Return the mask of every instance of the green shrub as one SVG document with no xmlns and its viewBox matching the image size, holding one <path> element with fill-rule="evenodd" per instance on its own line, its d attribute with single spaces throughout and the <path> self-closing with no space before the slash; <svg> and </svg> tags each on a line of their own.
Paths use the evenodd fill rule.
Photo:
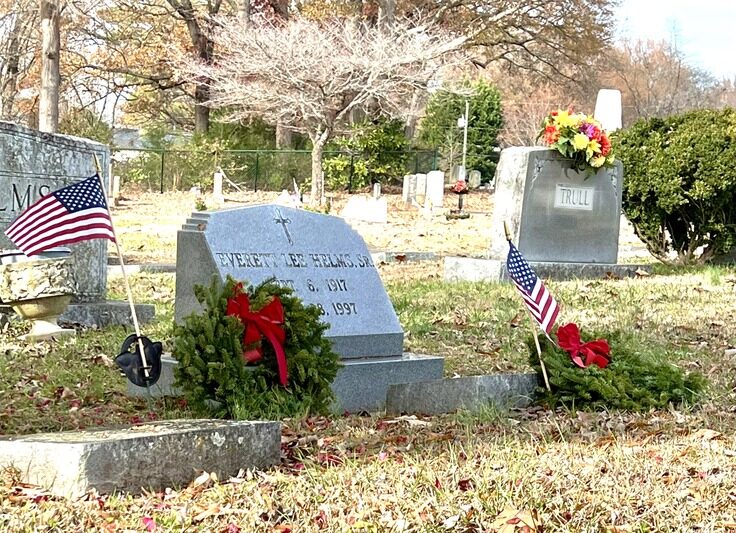
<svg viewBox="0 0 736 533">
<path fill-rule="evenodd" d="M 337 141 L 338 149 L 347 152 L 333 157 L 326 157 L 323 162 L 327 187 L 332 190 L 346 189 L 349 185 L 353 189 L 359 189 L 375 183 L 385 183 L 391 179 L 397 179 L 404 175 L 408 156 L 406 152 L 408 141 L 405 136 L 403 122 L 396 120 L 382 120 L 375 122 L 366 122 L 355 126 L 350 136 Z"/>
<path fill-rule="evenodd" d="M 331 342 L 323 335 L 329 326 L 320 321 L 320 310 L 314 305 L 304 306 L 291 290 L 269 281 L 255 287 L 247 287 L 251 309 L 259 310 L 276 296 L 281 300 L 284 309 L 286 337 L 284 346 L 289 376 L 287 388 L 279 385 L 278 366 L 273 348 L 267 341 L 262 342 L 263 359 L 253 366 L 246 366 L 243 359 L 243 325 L 237 317 L 226 315 L 227 301 L 234 293 L 236 282 L 229 277 L 223 285 L 215 278 L 210 287 L 195 286 L 195 294 L 203 309 L 201 314 L 194 313 L 185 318 L 183 325 L 176 327 L 174 333 L 174 354 L 179 362 L 174 371 L 175 386 L 181 389 L 193 411 L 200 415 L 242 419 L 275 419 L 300 416 L 312 413 L 323 414 L 328 412 L 333 396 L 330 386 L 336 375 L 339 366 L 337 354 L 331 350 Z"/>
<path fill-rule="evenodd" d="M 562 404 L 573 407 L 595 410 L 602 409 L 616 409 L 632 411 L 646 411 L 652 408 L 666 408 L 669 404 L 694 403 L 706 385 L 705 377 L 698 373 L 686 373 L 678 367 L 666 361 L 666 354 L 650 350 L 645 351 L 635 338 L 615 333 L 598 335 L 590 338 L 606 338 L 611 346 L 611 361 L 604 370 L 595 365 L 582 369 L 574 365 L 568 353 L 556 347 L 543 335 L 538 335 L 552 392 L 546 391 L 533 338 L 528 339 L 527 344 L 530 351 L 530 363 L 539 376 L 539 391 L 542 403 L 552 406 Z"/>
<path fill-rule="evenodd" d="M 639 237 L 655 258 L 667 263 L 685 264 L 702 263 L 729 253 L 736 243 L 736 112 L 731 109 L 719 110 L 698 110 L 672 117 L 641 120 L 628 129 L 614 136 L 615 149 L 624 166 L 623 209 Z"/>
</svg>

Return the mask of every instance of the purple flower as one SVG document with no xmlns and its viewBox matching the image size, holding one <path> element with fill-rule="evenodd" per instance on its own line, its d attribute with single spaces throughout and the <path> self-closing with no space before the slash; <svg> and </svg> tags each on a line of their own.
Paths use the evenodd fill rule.
<svg viewBox="0 0 736 533">
<path fill-rule="evenodd" d="M 580 127 L 580 132 L 581 132 L 588 136 L 589 140 L 593 138 L 595 134 L 596 127 L 594 124 L 588 123 L 583 123 Z"/>
</svg>

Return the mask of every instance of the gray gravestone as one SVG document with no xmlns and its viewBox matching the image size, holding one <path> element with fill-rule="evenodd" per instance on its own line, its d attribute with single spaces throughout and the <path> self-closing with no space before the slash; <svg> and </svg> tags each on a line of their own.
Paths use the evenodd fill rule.
<svg viewBox="0 0 736 533">
<path fill-rule="evenodd" d="M 614 168 L 600 170 L 592 176 L 573 170 L 570 162 L 555 151 L 542 148 L 515 147 L 503 150 L 498 167 L 492 221 L 490 259 L 505 260 L 508 250 L 503 223 L 508 222 L 512 232 L 512 240 L 529 262 L 616 263 L 617 259 L 622 196 L 623 170 L 621 163 L 616 161 Z"/>
<path fill-rule="evenodd" d="M 293 288 L 306 304 L 315 304 L 323 310 L 323 318 L 330 326 L 327 334 L 345 364 L 333 385 L 340 409 L 353 411 L 379 409 L 384 406 L 387 386 L 394 384 L 442 377 L 442 358 L 403 354 L 403 331 L 363 239 L 342 218 L 274 205 L 264 205 L 207 213 L 194 213 L 178 234 L 175 318 L 178 323 L 187 315 L 200 309 L 193 293 L 194 284 L 208 285 L 214 273 L 222 280 L 228 275 L 255 285 L 274 276 L 281 284 Z"/>
<path fill-rule="evenodd" d="M 568 279 L 580 277 L 629 276 L 646 265 L 617 265 L 623 178 L 623 166 L 618 160 L 612 168 L 600 169 L 593 175 L 573 170 L 570 162 L 556 151 L 534 147 L 513 147 L 502 151 L 496 175 L 489 259 L 445 257 L 445 278 L 449 280 L 499 280 L 505 277 L 505 263 L 509 248 L 504 229 L 504 222 L 508 223 L 511 233 L 511 239 L 537 272 L 556 279 Z"/>
<path fill-rule="evenodd" d="M 15 124 L 0 121 L 0 249 L 16 249 L 3 232 L 24 209 L 35 202 L 42 196 L 57 189 L 94 175 L 96 171 L 94 157 L 97 156 L 101 169 L 103 182 L 107 189 L 109 182 L 108 172 L 110 156 L 108 146 L 89 140 L 40 132 Z M 105 302 L 107 275 L 107 240 L 97 239 L 70 245 L 76 290 L 73 302 L 62 316 L 60 320 L 91 326 L 102 326 L 112 322 L 130 323 L 130 313 L 125 302 Z M 153 314 L 153 306 L 138 306 L 141 321 L 149 320 Z"/>
</svg>

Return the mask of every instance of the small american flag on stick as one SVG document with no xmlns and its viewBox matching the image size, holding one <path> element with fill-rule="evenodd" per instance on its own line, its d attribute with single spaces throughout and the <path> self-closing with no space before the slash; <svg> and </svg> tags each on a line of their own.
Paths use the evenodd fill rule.
<svg viewBox="0 0 736 533">
<path fill-rule="evenodd" d="M 96 175 L 79 182 L 62 188 L 40 199 L 21 213 L 19 217 L 4 232 L 16 246 L 28 256 L 34 255 L 57 246 L 98 238 L 108 239 L 115 242 L 115 236 L 105 198 L 100 184 L 99 177 Z"/>
<path fill-rule="evenodd" d="M 507 258 L 507 270 L 511 279 L 521 294 L 525 304 L 533 317 L 543 331 L 549 336 L 559 313 L 559 305 L 540 279 L 536 275 L 528 263 L 509 239 L 510 248 Z"/>
</svg>

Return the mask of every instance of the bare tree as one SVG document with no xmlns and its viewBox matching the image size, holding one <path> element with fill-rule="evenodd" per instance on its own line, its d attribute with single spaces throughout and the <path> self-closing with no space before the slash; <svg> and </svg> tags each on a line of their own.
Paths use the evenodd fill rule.
<svg viewBox="0 0 736 533">
<path fill-rule="evenodd" d="M 39 130 L 47 132 L 57 132 L 59 117 L 60 72 L 60 27 L 59 23 L 60 13 L 59 0 L 40 0 L 39 6 L 40 12 L 42 41 L 41 56 L 41 70 L 39 112 Z"/>
<path fill-rule="evenodd" d="M 215 37 L 218 54 L 211 64 L 192 61 L 191 56 L 180 54 L 177 63 L 181 74 L 188 79 L 209 80 L 211 95 L 210 106 L 230 109 L 232 121 L 256 115 L 272 123 L 282 122 L 294 130 L 306 133 L 312 141 L 311 202 L 318 204 L 323 196 L 322 156 L 325 145 L 332 136 L 345 125 L 352 110 L 368 107 L 388 116 L 402 116 L 416 88 L 426 88 L 427 81 L 441 69 L 459 61 L 458 51 L 465 42 L 465 37 L 454 37 L 436 28 L 414 24 L 404 20 L 396 20 L 390 29 L 381 29 L 337 19 L 321 22 L 295 17 L 284 23 L 263 22 L 246 32 L 242 31 L 239 24 L 225 21 Z"/>
<path fill-rule="evenodd" d="M 35 63 L 37 55 L 39 27 L 37 22 L 39 13 L 37 0 L 0 0 L 0 47 L 0 119 L 19 121 L 22 114 L 16 107 L 18 93 L 22 85 Z"/>
</svg>

